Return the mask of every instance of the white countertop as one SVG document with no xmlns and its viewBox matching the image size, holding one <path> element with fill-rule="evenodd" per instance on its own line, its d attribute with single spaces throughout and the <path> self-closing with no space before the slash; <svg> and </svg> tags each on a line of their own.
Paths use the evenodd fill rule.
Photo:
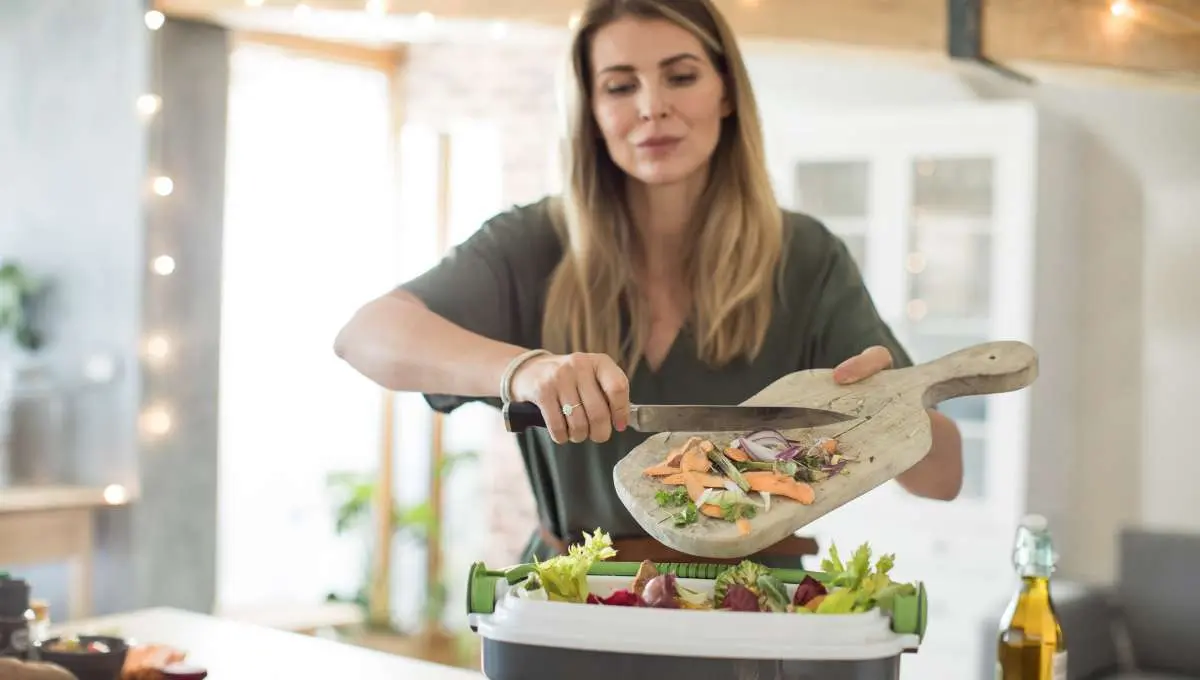
<svg viewBox="0 0 1200 680">
<path fill-rule="evenodd" d="M 264 678 L 296 679 L 319 678 L 366 680 L 481 680 L 485 677 L 480 673 L 384 653 L 324 639 L 168 608 L 154 608 L 118 615 L 65 623 L 54 627 L 53 634 L 84 634 L 118 629 L 120 635 L 142 643 L 161 643 L 186 651 L 190 662 L 205 667 L 213 680 L 258 680 Z"/>
</svg>

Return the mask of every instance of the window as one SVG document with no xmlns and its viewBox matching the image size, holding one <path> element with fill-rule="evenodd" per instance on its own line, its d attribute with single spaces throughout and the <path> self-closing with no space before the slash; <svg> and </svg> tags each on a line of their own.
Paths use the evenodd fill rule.
<svg viewBox="0 0 1200 680">
<path fill-rule="evenodd" d="M 240 609 L 271 603 L 319 603 L 329 591 L 351 594 L 362 583 L 366 568 L 364 547 L 356 540 L 336 538 L 325 477 L 331 469 L 374 469 L 380 451 L 382 391 L 337 359 L 331 350 L 335 334 L 358 305 L 396 283 L 400 265 L 400 234 L 394 218 L 395 186 L 388 73 L 366 66 L 328 61 L 262 45 L 247 44 L 233 52 L 229 108 L 220 389 L 218 607 Z"/>
</svg>

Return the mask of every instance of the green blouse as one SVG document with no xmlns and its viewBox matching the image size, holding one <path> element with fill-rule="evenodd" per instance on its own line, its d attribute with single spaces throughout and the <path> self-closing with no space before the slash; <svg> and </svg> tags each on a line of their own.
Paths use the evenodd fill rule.
<svg viewBox="0 0 1200 680">
<path fill-rule="evenodd" d="M 889 348 L 897 368 L 913 362 L 879 314 L 844 243 L 819 222 L 805 215 L 784 211 L 784 269 L 773 318 L 760 354 L 753 362 L 740 361 L 714 370 L 698 360 L 690 328 L 684 326 L 658 370 L 641 365 L 630 384 L 630 400 L 636 403 L 740 403 L 785 374 L 799 370 L 831 367 L 875 344 Z M 549 198 L 498 214 L 427 272 L 401 285 L 439 316 L 480 335 L 529 348 L 541 347 L 540 326 L 549 276 L 564 252 L 549 215 Z M 602 528 L 615 538 L 646 535 L 620 501 L 613 487 L 612 470 L 618 460 L 650 435 L 628 429 L 604 443 L 555 444 L 541 428 L 516 436 L 544 529 L 571 542 L 582 532 Z M 471 400 L 457 395 L 424 395 L 431 407 L 446 413 Z M 550 557 L 551 549 L 534 535 L 522 559 Z M 486 401 L 498 407 L 499 398 Z"/>
</svg>

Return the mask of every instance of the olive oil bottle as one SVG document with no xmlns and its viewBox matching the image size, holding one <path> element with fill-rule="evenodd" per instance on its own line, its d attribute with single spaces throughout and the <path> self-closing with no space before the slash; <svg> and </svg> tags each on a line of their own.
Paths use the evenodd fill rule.
<svg viewBox="0 0 1200 680">
<path fill-rule="evenodd" d="M 1039 515 L 1029 515 L 1024 518 L 1016 534 L 1013 555 L 1013 564 L 1021 582 L 1002 619 L 998 636 L 996 680 L 1067 680 L 1067 651 L 1060 622 L 1052 601 L 1049 584 L 1057 560 L 1046 519 Z"/>
</svg>

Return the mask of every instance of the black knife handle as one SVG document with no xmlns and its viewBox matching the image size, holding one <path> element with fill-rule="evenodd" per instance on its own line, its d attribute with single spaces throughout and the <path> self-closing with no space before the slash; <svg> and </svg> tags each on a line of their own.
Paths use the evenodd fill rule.
<svg viewBox="0 0 1200 680">
<path fill-rule="evenodd" d="M 546 424 L 539 407 L 531 402 L 506 402 L 502 407 L 502 414 L 507 432 L 517 433 L 522 432 L 531 427 L 545 428 Z"/>
</svg>

